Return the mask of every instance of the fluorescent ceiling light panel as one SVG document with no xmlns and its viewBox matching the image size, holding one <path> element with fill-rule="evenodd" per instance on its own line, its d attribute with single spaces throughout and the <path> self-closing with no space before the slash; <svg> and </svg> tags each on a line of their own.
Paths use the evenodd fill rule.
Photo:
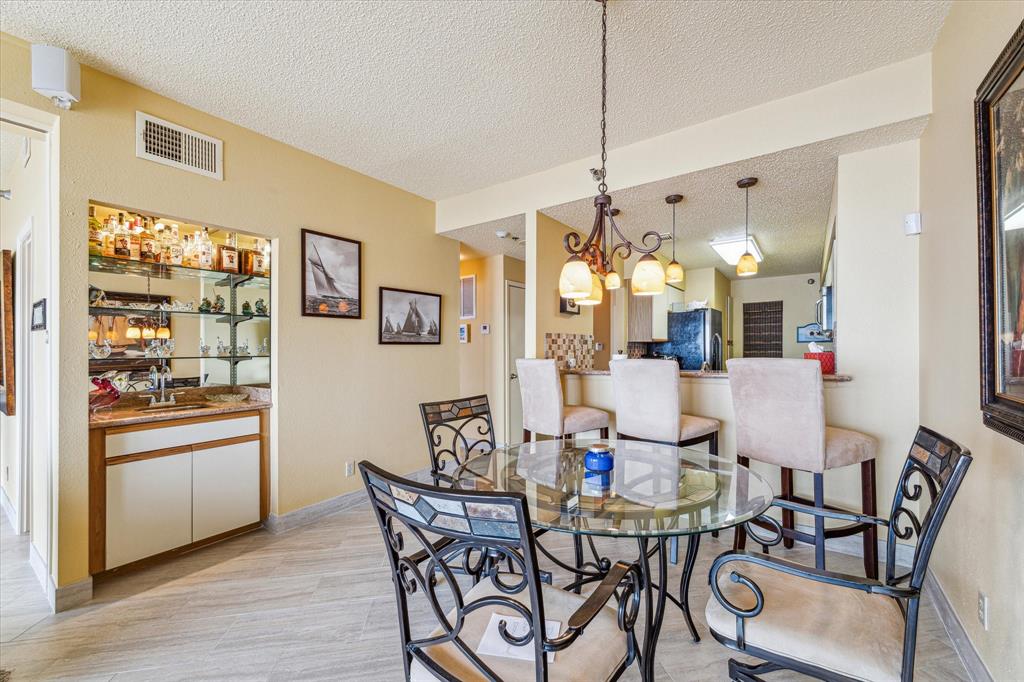
<svg viewBox="0 0 1024 682">
<path fill-rule="evenodd" d="M 735 266 L 743 254 L 748 251 L 752 254 L 756 261 L 759 263 L 763 260 L 762 254 L 753 236 L 745 238 L 741 237 L 728 239 L 721 239 L 710 242 L 710 246 L 730 265 Z"/>
</svg>

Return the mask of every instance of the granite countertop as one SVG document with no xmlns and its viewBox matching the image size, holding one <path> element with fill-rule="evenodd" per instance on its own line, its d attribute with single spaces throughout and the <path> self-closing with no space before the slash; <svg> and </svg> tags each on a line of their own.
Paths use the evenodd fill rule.
<svg viewBox="0 0 1024 682">
<path fill-rule="evenodd" d="M 177 404 L 201 404 L 201 407 L 151 412 L 142 412 L 141 408 L 147 407 L 152 394 L 148 392 L 132 393 L 125 393 L 112 409 L 89 413 L 89 429 L 104 428 L 174 420 L 193 417 L 235 413 L 269 408 L 273 406 L 270 397 L 270 389 L 242 386 L 238 387 L 215 387 L 193 388 L 168 391 L 176 395 Z M 247 394 L 249 399 L 239 402 L 215 402 L 206 400 L 209 394 L 236 393 Z"/>
<path fill-rule="evenodd" d="M 729 377 L 727 371 L 708 371 L 682 370 L 679 373 L 682 378 L 696 378 L 725 379 Z M 610 370 L 592 369 L 564 369 L 560 371 L 564 374 L 588 376 L 595 375 L 599 376 L 604 375 L 610 375 Z M 833 375 L 823 375 L 822 378 L 824 382 L 847 382 L 852 381 L 851 375 L 837 374 Z"/>
</svg>

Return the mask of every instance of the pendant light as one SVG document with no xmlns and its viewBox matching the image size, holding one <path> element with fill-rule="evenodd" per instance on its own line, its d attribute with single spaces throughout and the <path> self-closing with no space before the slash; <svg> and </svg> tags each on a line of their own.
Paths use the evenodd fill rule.
<svg viewBox="0 0 1024 682">
<path fill-rule="evenodd" d="M 126 330 L 125 334 L 125 338 L 135 340 L 141 338 L 141 329 L 136 319 L 129 320 L 129 325 Z"/>
<path fill-rule="evenodd" d="M 611 206 L 611 198 L 607 193 L 606 176 L 607 146 L 606 123 L 607 101 L 607 0 L 601 0 L 602 7 L 601 38 L 601 122 L 600 127 L 601 169 L 591 169 L 592 178 L 598 182 L 598 195 L 594 198 L 595 218 L 591 232 L 585 241 L 574 231 L 567 233 L 562 242 L 570 257 L 563 266 L 559 280 L 559 292 L 562 297 L 578 300 L 596 298 L 599 302 L 601 293 L 594 294 L 595 282 L 600 286 L 600 277 L 605 277 L 605 289 L 612 290 L 621 287 L 621 277 L 614 269 L 614 259 L 617 252 L 623 260 L 628 259 L 634 251 L 645 254 L 637 265 L 631 281 L 634 295 L 653 295 L 663 292 L 665 284 L 665 273 L 659 261 L 651 255 L 661 247 L 662 239 L 656 231 L 649 231 L 643 235 L 640 245 L 634 244 L 624 236 L 615 223 L 614 217 L 617 212 Z M 598 277 L 591 276 L 591 269 Z M 613 243 L 616 238 L 621 241 Z"/>
<path fill-rule="evenodd" d="M 584 298 L 576 299 L 577 305 L 584 306 L 592 306 L 599 305 L 603 299 L 603 288 L 599 276 L 595 273 L 591 273 L 592 286 L 590 295 Z"/>
<path fill-rule="evenodd" d="M 665 198 L 666 203 L 670 204 L 672 208 L 672 260 L 665 270 L 666 282 L 672 284 L 680 283 L 685 290 L 685 272 L 681 265 L 676 261 L 676 205 L 683 200 L 684 196 L 677 194 L 673 194 Z"/>
<path fill-rule="evenodd" d="M 745 251 L 738 261 L 736 268 L 737 275 L 741 277 L 748 277 L 757 274 L 758 268 L 758 264 L 754 256 L 750 253 L 749 244 L 749 188 L 757 184 L 758 180 L 755 176 L 741 179 L 737 182 L 737 186 L 745 191 L 745 238 L 744 243 Z"/>
</svg>

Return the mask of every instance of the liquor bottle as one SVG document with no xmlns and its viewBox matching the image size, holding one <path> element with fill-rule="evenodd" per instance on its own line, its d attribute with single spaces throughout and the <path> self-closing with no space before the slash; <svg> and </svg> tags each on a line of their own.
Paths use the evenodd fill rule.
<svg viewBox="0 0 1024 682">
<path fill-rule="evenodd" d="M 101 233 L 102 245 L 102 256 L 107 257 L 115 257 L 115 242 L 116 224 L 114 216 L 110 215 L 104 225 L 104 227 Z"/>
<path fill-rule="evenodd" d="M 119 213 L 117 221 L 114 242 L 114 257 L 126 259 L 130 258 L 130 232 L 129 225 L 123 213 Z"/>
<path fill-rule="evenodd" d="M 140 260 L 149 263 L 157 263 L 161 262 L 162 251 L 160 243 L 156 235 L 149 226 L 149 220 L 145 218 L 142 222 L 142 228 L 139 234 L 140 240 Z"/>
<path fill-rule="evenodd" d="M 141 261 L 141 238 L 142 226 L 140 217 L 136 216 L 134 220 L 129 222 L 130 227 L 129 236 L 129 256 L 130 260 Z"/>
<path fill-rule="evenodd" d="M 203 228 L 203 232 L 197 232 L 199 268 L 209 270 L 214 268 L 214 246 L 212 240 L 209 235 L 208 228 Z"/>
<path fill-rule="evenodd" d="M 185 234 L 182 242 L 183 256 L 183 265 L 186 267 L 192 268 L 196 267 L 194 256 L 195 251 L 193 242 L 192 241 L 192 236 Z"/>
<path fill-rule="evenodd" d="M 102 236 L 103 226 L 96 217 L 95 212 L 95 207 L 90 205 L 88 221 L 89 227 L 89 235 L 88 248 L 90 256 L 102 256 L 103 252 Z"/>
<path fill-rule="evenodd" d="M 169 228 L 165 228 L 164 232 L 163 251 L 163 262 L 172 265 L 183 265 L 183 260 L 184 250 L 179 236 L 177 224 L 172 224 Z"/>
<path fill-rule="evenodd" d="M 216 252 L 217 256 L 216 261 L 216 266 L 218 270 L 231 273 L 237 273 L 240 271 L 239 262 L 239 250 L 237 247 L 237 236 L 233 233 L 229 233 L 227 237 L 227 244 L 216 246 Z"/>
</svg>

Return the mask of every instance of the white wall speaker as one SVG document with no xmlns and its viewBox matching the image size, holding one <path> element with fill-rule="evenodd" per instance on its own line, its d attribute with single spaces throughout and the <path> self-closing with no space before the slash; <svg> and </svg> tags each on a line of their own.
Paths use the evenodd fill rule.
<svg viewBox="0 0 1024 682">
<path fill-rule="evenodd" d="M 32 89 L 42 95 L 51 98 L 55 106 L 66 110 L 71 108 L 72 103 L 80 101 L 80 66 L 67 51 L 61 48 L 47 45 L 31 45 L 31 67 Z"/>
</svg>

